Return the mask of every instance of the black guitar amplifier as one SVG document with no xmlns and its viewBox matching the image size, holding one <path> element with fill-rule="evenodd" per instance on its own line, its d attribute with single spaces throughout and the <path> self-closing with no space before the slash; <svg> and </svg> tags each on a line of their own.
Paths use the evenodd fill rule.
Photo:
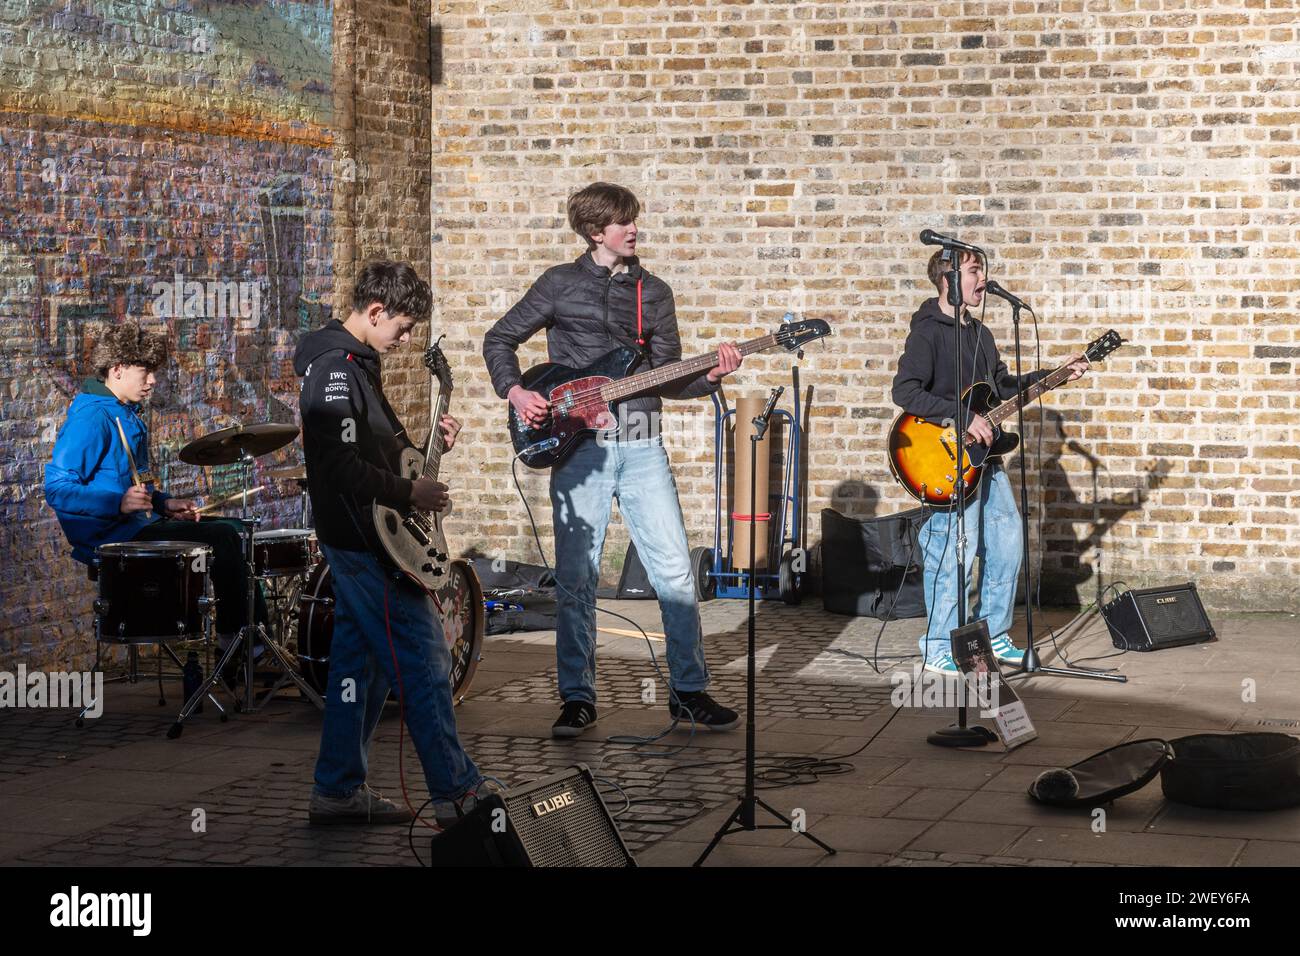
<svg viewBox="0 0 1300 956">
<path fill-rule="evenodd" d="M 1126 650 L 1149 651 L 1207 641 L 1215 639 L 1215 631 L 1208 619 L 1193 582 L 1180 585 L 1127 591 L 1104 606 L 1101 612 L 1110 630 L 1114 647 Z"/>
<path fill-rule="evenodd" d="M 431 840 L 431 866 L 510 867 L 632 867 L 636 865 L 594 783 L 592 776 L 586 765 L 576 765 L 570 769 L 480 801 L 472 812 Z"/>
</svg>

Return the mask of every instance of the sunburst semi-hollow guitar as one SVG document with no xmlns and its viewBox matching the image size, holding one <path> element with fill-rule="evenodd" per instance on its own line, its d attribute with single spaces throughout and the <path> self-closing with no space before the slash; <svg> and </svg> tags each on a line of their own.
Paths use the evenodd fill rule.
<svg viewBox="0 0 1300 956">
<path fill-rule="evenodd" d="M 935 509 L 948 510 L 954 506 L 958 434 L 949 418 L 938 421 L 922 418 L 904 412 L 897 416 L 890 429 L 888 444 L 890 466 L 896 480 L 917 500 Z M 993 440 L 988 447 L 976 441 L 965 443 L 964 502 L 977 491 L 986 465 L 1011 453 L 1020 445 L 1020 435 L 1002 429 L 999 424 L 1042 395 L 1067 381 L 1072 373 L 1067 364 L 1054 370 L 1041 380 L 1012 398 L 998 405 L 993 387 L 987 382 L 976 382 L 963 394 L 962 405 L 985 417 L 992 428 Z M 1090 364 L 1101 361 L 1125 341 L 1115 331 L 1111 330 L 1089 344 L 1084 354 Z"/>
<path fill-rule="evenodd" d="M 394 565 L 415 577 L 430 591 L 441 589 L 448 578 L 449 559 L 447 542 L 442 527 L 442 514 L 411 508 L 399 510 L 377 503 L 373 505 L 373 521 L 377 535 L 386 555 Z M 402 452 L 398 474 L 412 480 L 423 478 L 438 479 L 444 442 L 439 423 L 448 410 L 452 391 L 452 377 L 447 361 L 437 343 L 426 349 L 424 362 L 431 374 L 430 429 L 424 452 L 410 446 Z M 436 397 L 431 392 L 438 385 Z"/>
<path fill-rule="evenodd" d="M 516 454 L 528 467 L 547 468 L 563 460 L 582 438 L 600 433 L 615 434 L 617 420 L 611 406 L 615 403 L 652 390 L 670 382 L 707 372 L 718 364 L 717 352 L 672 363 L 633 375 L 629 374 L 642 357 L 636 348 L 619 347 L 585 368 L 577 369 L 551 363 L 534 366 L 523 375 L 523 388 L 541 394 L 548 404 L 551 416 L 538 427 L 527 427 L 512 405 L 509 410 L 508 428 Z M 830 327 L 824 320 L 802 320 L 783 324 L 774 333 L 737 345 L 743 356 L 779 347 L 794 352 L 809 342 L 830 335 Z"/>
</svg>

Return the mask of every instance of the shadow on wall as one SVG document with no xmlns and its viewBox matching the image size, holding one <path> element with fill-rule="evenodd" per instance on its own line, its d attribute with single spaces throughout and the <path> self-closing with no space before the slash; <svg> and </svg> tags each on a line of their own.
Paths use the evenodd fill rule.
<svg viewBox="0 0 1300 956">
<path fill-rule="evenodd" d="M 1130 487 L 1121 491 L 1111 490 L 1130 481 L 1119 475 L 1112 474 L 1105 463 L 1070 433 L 1077 430 L 1057 409 L 1045 409 L 1042 437 L 1042 463 L 1039 479 L 1043 494 L 1042 557 L 1042 589 L 1045 601 L 1056 604 L 1085 604 L 1101 600 L 1107 587 L 1117 582 L 1108 578 L 1105 541 L 1112 529 L 1132 513 L 1140 513 L 1152 493 L 1163 484 L 1172 466 L 1161 458 L 1150 463 L 1141 475 L 1134 475 Z M 1027 464 L 1032 465 L 1037 455 L 1032 442 L 1026 442 L 1022 449 L 1031 456 Z M 1071 459 L 1083 461 L 1083 469 L 1067 467 Z M 1076 486 L 1071 484 L 1071 475 L 1075 476 Z"/>
</svg>

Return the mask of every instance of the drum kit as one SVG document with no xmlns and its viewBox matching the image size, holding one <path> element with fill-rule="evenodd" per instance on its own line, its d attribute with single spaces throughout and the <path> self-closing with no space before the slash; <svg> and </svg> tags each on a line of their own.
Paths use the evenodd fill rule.
<svg viewBox="0 0 1300 956">
<path fill-rule="evenodd" d="M 234 699 L 236 712 L 255 712 L 291 683 L 319 709 L 327 686 L 334 599 L 330 569 L 320 554 L 312 524 L 305 468 L 297 465 L 267 470 L 267 479 L 298 485 L 300 527 L 261 529 L 262 519 L 251 514 L 250 499 L 265 487 L 250 488 L 255 459 L 287 446 L 299 433 L 293 425 L 264 423 L 220 429 L 192 441 L 179 452 L 180 461 L 199 466 L 238 465 L 240 470 L 240 491 L 198 509 L 202 515 L 238 504 L 240 513 L 228 517 L 240 525 L 247 569 L 246 620 L 253 622 L 259 589 L 267 607 L 267 623 L 249 623 L 229 646 L 198 689 L 192 693 L 166 735 L 179 738 L 184 721 L 208 698 L 226 721 L 227 717 L 212 691 L 229 690 L 220 679 L 242 647 L 243 697 Z M 213 550 L 205 545 L 182 541 L 148 541 L 103 545 L 95 551 L 99 596 L 94 605 L 97 643 L 129 644 L 133 655 L 139 644 L 158 644 L 179 667 L 184 667 L 170 645 L 179 641 L 210 640 L 212 611 L 210 571 Z M 483 595 L 476 575 L 468 561 L 454 561 L 447 581 L 432 597 L 452 659 L 451 685 L 456 703 L 466 694 L 481 652 L 485 626 Z M 257 658 L 262 647 L 270 657 L 264 663 L 279 670 L 259 701 L 255 682 Z"/>
</svg>

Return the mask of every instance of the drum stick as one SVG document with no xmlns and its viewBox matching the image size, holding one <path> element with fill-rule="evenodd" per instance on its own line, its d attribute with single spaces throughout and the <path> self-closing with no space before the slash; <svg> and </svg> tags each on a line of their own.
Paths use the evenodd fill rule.
<svg viewBox="0 0 1300 956">
<path fill-rule="evenodd" d="M 118 433 L 122 444 L 127 455 L 134 486 L 144 486 L 137 468 L 136 463 L 119 418 L 115 418 Z"/>
<path fill-rule="evenodd" d="M 237 492 L 197 509 L 195 513 L 200 515 L 219 508 L 231 503 L 241 498 L 244 492 Z M 258 486 L 248 491 L 249 496 L 254 495 L 265 489 L 266 486 Z"/>
</svg>

